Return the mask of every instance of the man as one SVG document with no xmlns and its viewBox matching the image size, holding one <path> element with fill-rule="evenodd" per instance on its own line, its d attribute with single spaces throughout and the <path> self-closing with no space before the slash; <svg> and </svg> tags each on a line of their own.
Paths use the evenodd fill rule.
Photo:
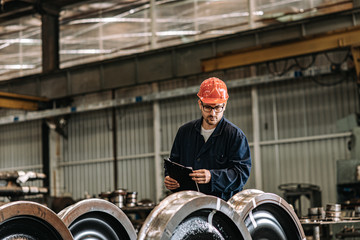
<svg viewBox="0 0 360 240">
<path fill-rule="evenodd" d="M 203 81 L 197 95 L 199 98 L 198 102 L 202 115 L 200 119 L 189 122 L 180 127 L 175 138 L 171 152 L 170 159 L 187 167 L 191 167 L 195 170 L 190 175 L 194 181 L 198 183 L 200 192 L 216 196 L 221 198 L 226 201 L 243 188 L 250 174 L 251 164 L 250 150 L 247 139 L 242 130 L 223 117 L 224 112 L 226 108 L 228 97 L 227 88 L 224 82 L 217 78 L 213 77 Z M 180 186 L 178 182 L 167 175 L 164 180 L 165 187 L 172 191 L 176 191 Z"/>
</svg>

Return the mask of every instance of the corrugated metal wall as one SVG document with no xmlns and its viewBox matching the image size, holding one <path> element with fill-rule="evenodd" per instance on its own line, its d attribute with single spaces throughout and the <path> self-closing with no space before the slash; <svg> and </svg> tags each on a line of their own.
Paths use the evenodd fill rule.
<svg viewBox="0 0 360 240">
<path fill-rule="evenodd" d="M 41 131 L 41 121 L 33 121 L 27 122 L 0 126 L 0 171 L 29 171 L 42 172 L 42 154 Z M 23 186 L 43 186 L 42 180 L 37 180 L 21 184 Z"/>
<path fill-rule="evenodd" d="M 355 81 L 346 81 L 334 86 L 321 86 L 310 80 L 300 80 L 266 85 L 258 88 L 261 135 L 261 153 L 264 190 L 282 195 L 278 188 L 279 184 L 294 183 L 308 183 L 320 186 L 322 192 L 323 204 L 336 203 L 336 160 L 349 159 L 351 155 L 346 145 L 350 138 L 343 134 L 339 133 L 336 127 L 336 121 L 352 113 L 357 112 L 358 104 Z"/>
<path fill-rule="evenodd" d="M 70 193 L 74 199 L 83 198 L 86 193 L 97 196 L 101 192 L 109 191 L 114 189 L 113 176 L 113 148 L 112 133 L 111 110 L 97 111 L 71 115 L 68 121 L 67 131 L 68 135 L 68 139 L 63 141 L 63 161 L 59 165 L 63 168 L 64 182 L 64 186 L 63 193 Z"/>
<path fill-rule="evenodd" d="M 118 187 L 127 189 L 127 191 L 133 191 L 138 192 L 138 200 L 146 198 L 155 201 L 155 183 L 154 152 L 153 129 L 153 113 L 151 104 L 137 104 L 118 109 L 117 112 L 117 133 L 118 141 L 117 145 L 118 149 Z"/>
<path fill-rule="evenodd" d="M 33 121 L 27 122 L 0 126 L 0 169 L 4 170 L 12 171 L 10 170 L 42 171 L 42 154 L 41 131 L 41 121 Z"/>
<path fill-rule="evenodd" d="M 64 140 L 63 155 L 64 161 L 60 164 L 64 170 L 65 192 L 69 193 L 76 199 L 83 198 L 87 193 L 95 197 L 102 192 L 115 190 L 114 181 L 113 133 L 112 120 L 112 109 L 106 110 L 72 115 L 69 120 L 69 124 L 67 128 L 68 134 L 68 139 Z M 117 168 L 118 178 L 117 187 L 138 192 L 138 199 L 149 198 L 155 200 L 155 193 L 153 126 L 152 104 L 139 104 L 116 109 L 117 135 Z"/>
</svg>

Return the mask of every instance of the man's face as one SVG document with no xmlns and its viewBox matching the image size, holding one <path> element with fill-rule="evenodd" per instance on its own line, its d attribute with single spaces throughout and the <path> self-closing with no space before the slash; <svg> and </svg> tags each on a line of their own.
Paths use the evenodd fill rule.
<svg viewBox="0 0 360 240">
<path fill-rule="evenodd" d="M 203 120 L 202 126 L 206 129 L 210 129 L 215 128 L 223 116 L 224 111 L 226 107 L 226 103 L 216 104 L 208 104 L 202 103 L 199 99 L 199 107 L 202 113 Z"/>
</svg>

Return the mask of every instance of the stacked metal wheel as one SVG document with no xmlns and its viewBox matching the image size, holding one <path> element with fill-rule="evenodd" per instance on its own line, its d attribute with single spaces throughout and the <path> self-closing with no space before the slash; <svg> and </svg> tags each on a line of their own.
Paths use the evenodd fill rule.
<svg viewBox="0 0 360 240">
<path fill-rule="evenodd" d="M 302 240 L 306 238 L 300 223 L 295 213 L 289 205 L 281 198 L 275 194 L 267 193 L 257 190 L 246 190 L 237 194 L 227 202 L 215 197 L 192 191 L 185 191 L 172 194 L 161 202 L 149 215 L 139 233 L 138 239 L 158 240 L 173 239 L 171 240 L 212 239 L 279 240 Z"/>
<path fill-rule="evenodd" d="M 178 240 L 193 239 L 247 239 L 251 239 L 249 233 L 244 224 L 241 220 L 239 215 L 224 201 L 219 198 L 192 191 L 182 191 L 171 195 L 162 201 L 150 214 L 145 221 L 143 226 L 140 231 L 138 237 L 139 240 L 146 239 L 174 239 Z"/>
<path fill-rule="evenodd" d="M 73 238 L 69 230 L 62 220 L 52 211 L 43 205 L 34 202 L 24 201 L 18 201 L 5 204 L 0 207 L 0 239 L 11 240 L 21 239 L 30 240 L 44 240 L 48 239 L 57 240 L 71 240 Z"/>
<path fill-rule="evenodd" d="M 122 211 L 119 207 L 105 200 L 97 199 L 87 199 L 70 206 L 61 211 L 58 215 L 71 232 L 75 240 L 95 240 L 93 239 L 102 240 L 136 240 L 136 234 L 135 230 L 127 216 Z"/>
<path fill-rule="evenodd" d="M 25 201 L 12 202 L 0 206 L 0 239 L 10 240 L 21 239 L 31 240 L 35 239 L 40 240 L 52 239 L 57 240 L 91 240 L 95 239 L 102 240 L 133 240 L 137 239 L 160 240 L 170 239 L 175 240 L 239 239 L 248 240 L 304 240 L 305 236 L 301 225 L 295 213 L 286 201 L 277 195 L 256 190 L 245 190 L 235 195 L 227 202 L 215 197 L 192 191 L 184 191 L 173 194 L 166 198 L 149 214 L 137 237 L 135 231 L 129 219 L 119 207 L 105 200 L 97 199 L 89 199 L 81 201 L 64 209 L 57 215 L 51 210 L 44 206 L 37 203 Z"/>
<path fill-rule="evenodd" d="M 137 238 L 136 233 L 130 221 L 120 208 L 107 201 L 98 199 L 87 199 L 79 202 L 64 209 L 57 215 L 50 209 L 38 203 L 27 201 L 21 201 L 8 203 L 0 206 L 0 239 L 9 240 L 73 240 L 91 240 L 134 240 Z"/>
<path fill-rule="evenodd" d="M 287 202 L 276 194 L 262 192 L 262 191 L 252 189 L 250 190 L 245 190 L 234 195 L 228 202 L 231 207 L 241 216 L 241 219 L 245 224 L 253 240 L 259 239 L 264 240 L 302 240 L 306 238 L 297 215 Z"/>
</svg>

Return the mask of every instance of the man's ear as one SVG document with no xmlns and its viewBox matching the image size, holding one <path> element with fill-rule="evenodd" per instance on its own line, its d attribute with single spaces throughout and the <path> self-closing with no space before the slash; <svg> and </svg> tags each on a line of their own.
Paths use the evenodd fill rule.
<svg viewBox="0 0 360 240">
<path fill-rule="evenodd" d="M 199 98 L 198 103 L 200 110 L 202 110 L 202 105 L 200 100 Z"/>
<path fill-rule="evenodd" d="M 225 111 L 227 105 L 227 101 L 226 103 L 225 101 L 223 111 Z"/>
</svg>

